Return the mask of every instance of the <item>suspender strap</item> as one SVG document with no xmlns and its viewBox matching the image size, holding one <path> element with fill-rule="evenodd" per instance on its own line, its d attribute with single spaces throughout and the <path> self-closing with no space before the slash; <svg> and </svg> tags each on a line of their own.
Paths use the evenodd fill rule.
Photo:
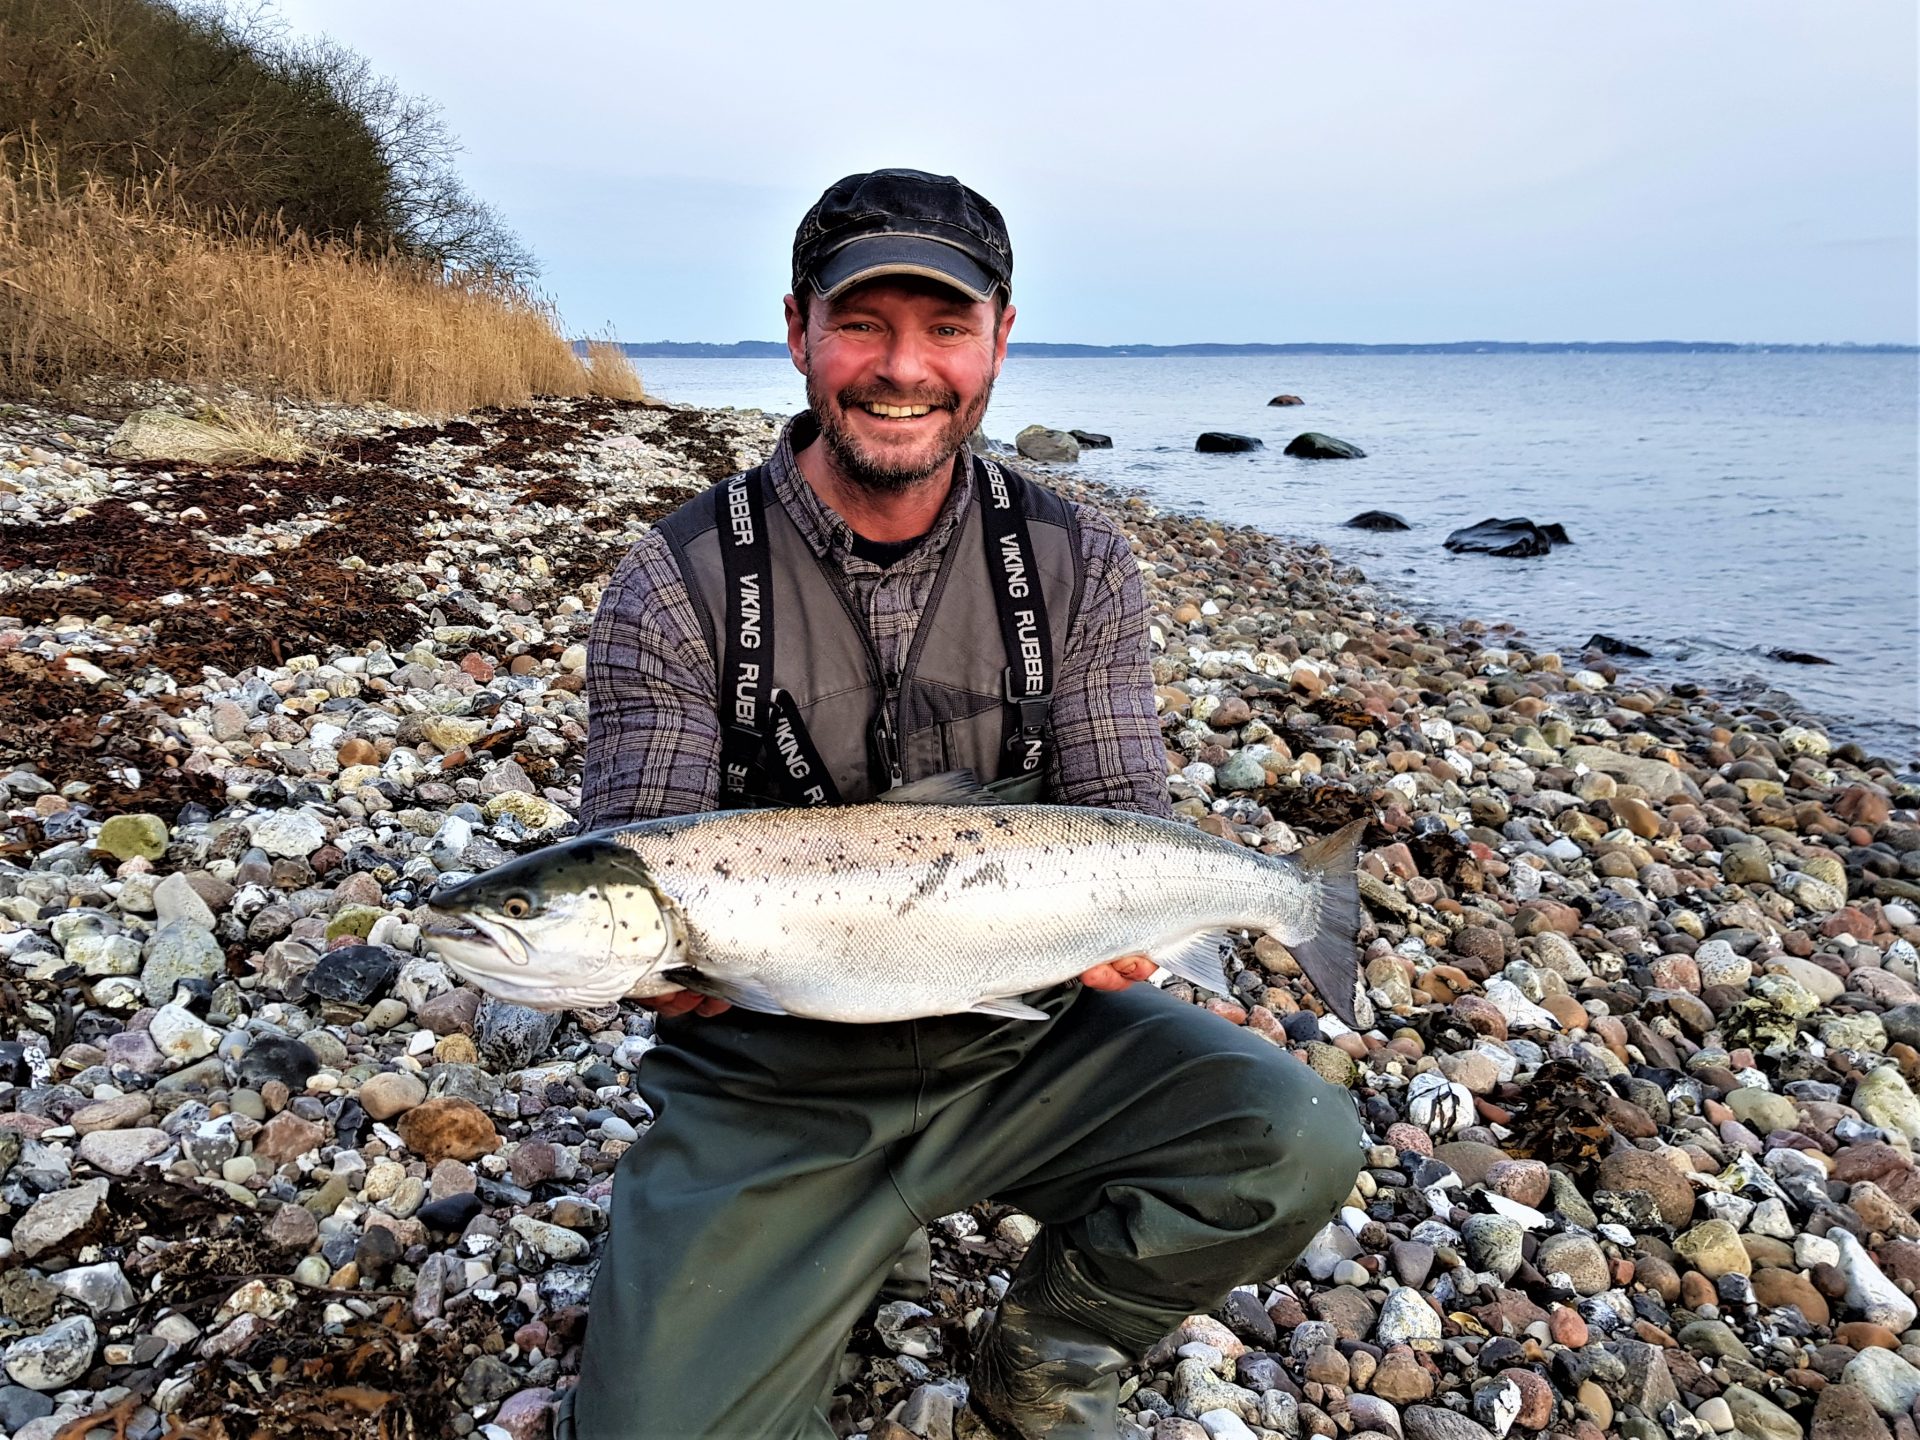
<svg viewBox="0 0 1920 1440">
<path fill-rule="evenodd" d="M 775 688 L 772 693 L 771 710 L 772 767 L 778 776 L 777 790 L 789 803 L 800 806 L 838 805 L 841 801 L 840 793 L 806 727 L 798 706 L 787 690 Z"/>
<path fill-rule="evenodd" d="M 772 587 L 770 548 L 766 528 L 762 468 L 756 468 L 729 480 L 720 498 L 720 544 L 725 591 L 725 633 L 722 639 L 720 712 L 722 721 L 721 804 L 736 809 L 753 804 L 752 795 L 764 789 L 760 772 L 771 705 L 774 652 L 773 626 L 766 608 Z"/>
<path fill-rule="evenodd" d="M 1014 774 L 1038 773 L 1043 762 L 1045 726 L 1053 691 L 1054 665 L 1047 614 L 1026 517 L 1022 482 L 995 463 L 975 457 L 975 477 L 991 589 L 1009 664 L 1004 673 L 1004 695 L 1008 702 L 1008 772 Z"/>
</svg>

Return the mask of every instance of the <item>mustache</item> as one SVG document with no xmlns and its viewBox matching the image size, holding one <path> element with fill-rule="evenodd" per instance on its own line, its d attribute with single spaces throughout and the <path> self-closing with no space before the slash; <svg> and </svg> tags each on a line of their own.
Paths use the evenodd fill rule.
<svg viewBox="0 0 1920 1440">
<path fill-rule="evenodd" d="M 960 407 L 960 398 L 955 391 L 934 392 L 904 398 L 877 387 L 850 386 L 836 393 L 836 400 L 842 408 L 852 408 L 866 404 L 878 404 L 894 406 L 913 406 L 922 405 L 954 411 Z"/>
</svg>

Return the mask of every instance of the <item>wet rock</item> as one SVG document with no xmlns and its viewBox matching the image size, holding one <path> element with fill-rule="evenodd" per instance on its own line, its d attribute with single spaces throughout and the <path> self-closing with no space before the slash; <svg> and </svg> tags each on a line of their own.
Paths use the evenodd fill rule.
<svg viewBox="0 0 1920 1440">
<path fill-rule="evenodd" d="M 1356 445 L 1319 432 L 1304 432 L 1291 439 L 1285 449 L 1285 454 L 1299 458 L 1323 459 L 1364 458 L 1366 452 Z"/>
<path fill-rule="evenodd" d="M 1205 453 L 1240 453 L 1263 448 L 1264 442 L 1258 438 L 1229 432 L 1209 431 L 1197 436 L 1194 450 Z"/>
<path fill-rule="evenodd" d="M 1514 558 L 1533 557 L 1548 554 L 1557 539 L 1565 544 L 1564 532 L 1554 533 L 1558 528 L 1537 525 L 1529 519 L 1515 517 L 1507 519 L 1490 519 L 1451 532 L 1443 542 L 1446 549 L 1459 553 L 1475 553 Z"/>
<path fill-rule="evenodd" d="M 1406 531 L 1412 528 L 1404 518 L 1396 513 L 1379 510 L 1368 510 L 1357 514 L 1344 523 L 1347 528 L 1385 532 Z"/>
<path fill-rule="evenodd" d="M 546 1057 L 562 1018 L 558 1012 L 542 1011 L 489 997 L 482 1000 L 477 1013 L 474 1036 L 481 1058 L 494 1070 L 505 1073 L 525 1068 Z"/>
<path fill-rule="evenodd" d="M 1414 1405 L 1403 1413 L 1406 1440 L 1495 1440 L 1493 1433 L 1477 1421 L 1452 1411 L 1433 1406 Z"/>
</svg>

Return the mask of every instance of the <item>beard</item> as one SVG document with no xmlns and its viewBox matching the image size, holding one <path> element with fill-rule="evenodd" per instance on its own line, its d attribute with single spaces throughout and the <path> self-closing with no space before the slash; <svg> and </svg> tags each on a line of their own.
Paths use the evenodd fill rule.
<svg viewBox="0 0 1920 1440">
<path fill-rule="evenodd" d="M 879 387 L 847 387 L 829 399 L 809 374 L 805 385 L 808 404 L 820 425 L 820 438 L 838 473 L 850 483 L 873 494 L 898 494 L 911 489 L 945 467 L 969 437 L 979 428 L 991 398 L 992 381 L 963 409 L 959 394 L 949 391 L 904 397 Z M 845 413 L 868 403 L 934 406 L 946 419 L 937 432 L 911 446 L 890 447 L 885 453 L 867 445 L 846 423 Z"/>
</svg>

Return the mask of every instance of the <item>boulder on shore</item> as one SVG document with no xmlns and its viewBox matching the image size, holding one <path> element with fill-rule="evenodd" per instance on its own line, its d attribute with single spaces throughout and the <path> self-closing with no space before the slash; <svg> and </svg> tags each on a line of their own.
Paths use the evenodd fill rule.
<svg viewBox="0 0 1920 1440">
<path fill-rule="evenodd" d="M 1379 510 L 1368 510 L 1354 516 L 1344 523 L 1345 527 L 1374 531 L 1407 531 L 1412 528 L 1404 518 L 1396 513 Z"/>
<path fill-rule="evenodd" d="M 1112 448 L 1113 442 L 1110 436 L 1096 432 L 1091 432 L 1073 428 L 1067 432 L 1083 449 L 1102 448 Z"/>
<path fill-rule="evenodd" d="M 1520 558 L 1544 555 L 1550 552 L 1554 543 L 1570 543 L 1563 528 L 1557 524 L 1542 526 L 1522 517 L 1492 518 L 1450 533 L 1444 542 L 1445 548 L 1456 553 L 1478 553 L 1504 557 Z"/>
<path fill-rule="evenodd" d="M 1281 394 L 1275 396 L 1268 402 L 1269 406 L 1297 406 L 1306 403 L 1300 396 L 1289 394 Z"/>
<path fill-rule="evenodd" d="M 1285 454 L 1299 458 L 1327 459 L 1332 458 L 1365 458 L 1366 451 L 1350 443 L 1319 432 L 1304 432 L 1291 440 L 1285 449 Z"/>
<path fill-rule="evenodd" d="M 1080 444 L 1071 433 L 1035 424 L 1024 428 L 1015 436 L 1015 447 L 1019 455 L 1028 459 L 1046 462 L 1071 463 L 1079 459 Z"/>
<path fill-rule="evenodd" d="M 1195 442 L 1195 451 L 1210 453 L 1241 453 L 1263 448 L 1265 443 L 1258 438 L 1229 432 L 1203 432 Z"/>
</svg>

